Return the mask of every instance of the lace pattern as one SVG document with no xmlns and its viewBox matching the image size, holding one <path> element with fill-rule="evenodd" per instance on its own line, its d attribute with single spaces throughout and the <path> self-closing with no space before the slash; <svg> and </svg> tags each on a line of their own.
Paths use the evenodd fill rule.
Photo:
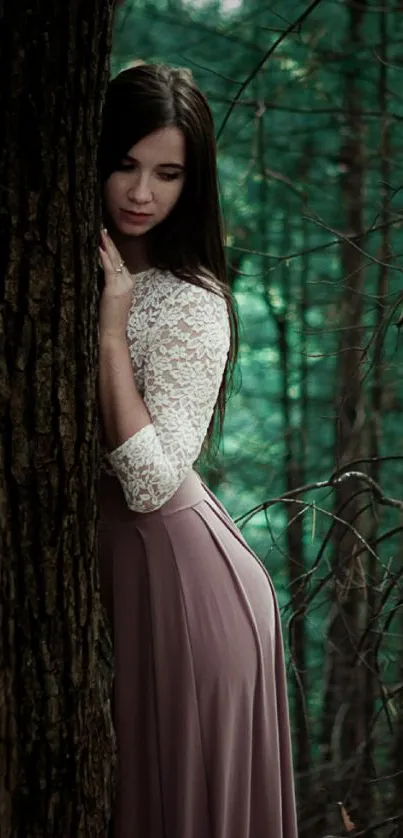
<svg viewBox="0 0 403 838">
<path fill-rule="evenodd" d="M 225 300 L 215 293 L 180 280 L 168 272 L 154 270 L 135 276 L 133 302 L 128 320 L 127 333 L 135 380 L 149 412 L 152 422 L 106 456 L 120 482 L 129 508 L 136 511 L 147 512 L 157 509 L 172 497 L 195 462 L 201 450 L 216 402 L 229 349 L 229 321 Z"/>
</svg>

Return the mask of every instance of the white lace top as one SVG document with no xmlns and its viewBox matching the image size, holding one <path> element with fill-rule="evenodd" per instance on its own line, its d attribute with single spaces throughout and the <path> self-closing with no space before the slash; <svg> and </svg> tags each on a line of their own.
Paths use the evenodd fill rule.
<svg viewBox="0 0 403 838">
<path fill-rule="evenodd" d="M 129 508 L 136 511 L 147 512 L 157 509 L 173 496 L 200 453 L 218 395 L 229 348 L 229 321 L 225 299 L 213 292 L 178 279 L 169 272 L 153 269 L 134 276 L 133 302 L 128 319 L 127 333 L 136 384 L 151 417 L 151 422 L 106 456 L 120 482 Z"/>
</svg>

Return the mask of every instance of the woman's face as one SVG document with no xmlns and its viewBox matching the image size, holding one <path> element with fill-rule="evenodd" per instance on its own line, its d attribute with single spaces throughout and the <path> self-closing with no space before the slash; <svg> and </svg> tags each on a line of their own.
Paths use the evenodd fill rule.
<svg viewBox="0 0 403 838">
<path fill-rule="evenodd" d="M 185 138 L 179 128 L 167 127 L 149 134 L 133 146 L 121 162 L 120 169 L 112 173 L 105 184 L 104 191 L 105 208 L 116 229 L 122 234 L 129 236 L 141 236 L 166 219 L 179 199 L 185 180 Z"/>
</svg>

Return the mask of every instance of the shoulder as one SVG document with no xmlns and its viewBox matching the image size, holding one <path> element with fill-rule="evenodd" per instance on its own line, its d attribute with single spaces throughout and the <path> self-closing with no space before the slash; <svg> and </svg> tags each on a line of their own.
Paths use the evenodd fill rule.
<svg viewBox="0 0 403 838">
<path fill-rule="evenodd" d="M 214 277 L 202 276 L 196 276 L 193 282 L 180 278 L 169 271 L 157 271 L 156 280 L 160 280 L 164 290 L 164 295 L 167 307 L 176 308 L 178 314 L 181 309 L 193 309 L 195 314 L 203 312 L 210 313 L 216 312 L 216 315 L 228 319 L 226 300 Z"/>
<path fill-rule="evenodd" d="M 155 322 L 155 329 L 161 336 L 161 331 L 169 330 L 171 334 L 185 332 L 201 336 L 208 335 L 213 345 L 217 341 L 227 344 L 229 340 L 230 328 L 228 311 L 226 301 L 219 287 L 212 277 L 210 288 L 204 277 L 200 277 L 200 282 L 205 282 L 207 287 L 195 284 L 180 278 L 168 271 L 158 271 L 155 275 L 155 280 L 159 285 L 160 300 L 159 315 Z"/>
</svg>

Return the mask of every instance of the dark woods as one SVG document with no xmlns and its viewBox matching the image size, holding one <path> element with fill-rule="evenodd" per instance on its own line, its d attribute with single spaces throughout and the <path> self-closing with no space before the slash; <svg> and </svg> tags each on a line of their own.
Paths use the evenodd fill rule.
<svg viewBox="0 0 403 838">
<path fill-rule="evenodd" d="M 401 372 L 401 122 L 403 114 L 400 97 L 402 10 L 397 3 L 283 3 L 281 8 L 263 2 L 204 4 L 152 2 L 138 8 L 128 1 L 117 17 L 112 61 L 114 72 L 136 59 L 167 61 L 190 68 L 214 107 L 219 142 L 221 183 L 227 235 L 228 270 L 241 315 L 240 385 L 229 405 L 222 451 L 214 466 L 204 465 L 205 473 L 268 566 L 280 595 L 289 650 L 289 676 L 301 838 L 358 835 L 388 838 L 403 831 L 402 576 L 403 517 L 401 423 L 403 388 Z"/>
</svg>

